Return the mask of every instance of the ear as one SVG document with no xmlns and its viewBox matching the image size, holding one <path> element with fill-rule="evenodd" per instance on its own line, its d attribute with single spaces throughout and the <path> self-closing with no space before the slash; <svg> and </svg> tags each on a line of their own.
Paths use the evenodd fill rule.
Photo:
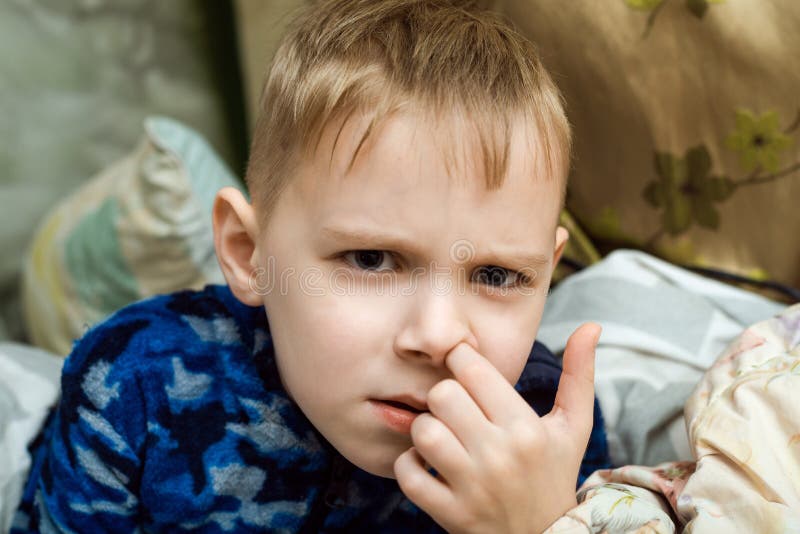
<svg viewBox="0 0 800 534">
<path fill-rule="evenodd" d="M 558 226 L 556 230 L 555 245 L 553 260 L 553 269 L 554 271 L 559 262 L 568 241 L 569 237 L 569 233 L 567 229 L 562 226 Z"/>
<path fill-rule="evenodd" d="M 258 233 L 258 223 L 254 209 L 240 191 L 232 187 L 226 187 L 217 192 L 213 208 L 212 217 L 216 255 L 225 279 L 236 298 L 246 305 L 257 306 L 264 305 L 259 295 L 254 289 L 252 280 L 258 264 L 255 256 Z"/>
</svg>

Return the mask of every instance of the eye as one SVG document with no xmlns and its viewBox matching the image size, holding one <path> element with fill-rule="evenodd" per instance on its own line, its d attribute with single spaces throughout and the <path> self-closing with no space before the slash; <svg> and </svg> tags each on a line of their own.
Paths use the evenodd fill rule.
<svg viewBox="0 0 800 534">
<path fill-rule="evenodd" d="M 511 287 L 519 285 L 523 285 L 529 283 L 528 277 L 519 272 L 494 265 L 480 266 L 474 273 L 472 281 L 493 287 Z"/>
<path fill-rule="evenodd" d="M 384 271 L 396 269 L 396 263 L 389 252 L 378 250 L 357 250 L 347 252 L 342 256 L 348 263 L 359 269 L 367 271 Z"/>
</svg>

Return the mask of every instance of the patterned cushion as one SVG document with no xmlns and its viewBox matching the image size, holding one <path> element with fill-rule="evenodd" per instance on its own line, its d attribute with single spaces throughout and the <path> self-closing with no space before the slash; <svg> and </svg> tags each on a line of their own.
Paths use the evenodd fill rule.
<svg viewBox="0 0 800 534">
<path fill-rule="evenodd" d="M 57 202 L 85 182 L 92 175 L 127 153 L 141 134 L 141 121 L 150 114 L 165 114 L 186 122 L 205 135 L 228 162 L 239 167 L 241 159 L 234 114 L 227 109 L 240 103 L 227 99 L 228 87 L 237 83 L 225 70 L 225 43 L 226 19 L 215 15 L 227 3 L 191 1 L 48 0 L 0 2 L 0 211 L 3 215 L 0 243 L 0 339 L 24 340 L 20 308 L 20 280 L 24 248 L 28 246 L 38 223 Z"/>
<path fill-rule="evenodd" d="M 201 136 L 179 123 L 161 116 L 145 119 L 145 134 L 134 151 L 102 172 L 56 206 L 39 227 L 25 261 L 23 289 L 24 318 L 32 343 L 58 354 L 69 354 L 73 340 L 78 338 L 91 326 L 126 304 L 151 295 L 223 281 L 214 252 L 211 213 L 215 192 L 222 187 L 239 183 Z"/>
</svg>

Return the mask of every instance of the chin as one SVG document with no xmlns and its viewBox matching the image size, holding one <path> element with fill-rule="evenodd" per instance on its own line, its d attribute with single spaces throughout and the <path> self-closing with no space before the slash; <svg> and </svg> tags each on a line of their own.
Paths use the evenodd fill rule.
<svg viewBox="0 0 800 534">
<path fill-rule="evenodd" d="M 400 453 L 393 455 L 388 459 L 385 458 L 373 459 L 362 457 L 350 457 L 349 455 L 342 453 L 345 458 L 357 467 L 373 475 L 385 478 L 396 479 L 394 471 L 394 463 Z"/>
<path fill-rule="evenodd" d="M 369 468 L 372 466 L 360 466 L 356 465 L 365 471 L 376 476 L 391 479 L 396 479 L 394 472 L 393 463 L 387 467 L 385 466 L 381 466 L 377 469 Z"/>
</svg>

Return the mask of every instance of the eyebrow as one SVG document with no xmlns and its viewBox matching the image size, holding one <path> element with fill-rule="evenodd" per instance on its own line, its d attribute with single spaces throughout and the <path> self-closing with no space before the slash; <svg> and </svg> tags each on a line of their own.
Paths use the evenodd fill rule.
<svg viewBox="0 0 800 534">
<path fill-rule="evenodd" d="M 412 252 L 421 257 L 418 245 L 412 240 L 399 235 L 377 232 L 364 228 L 341 228 L 330 226 L 324 226 L 320 231 L 320 236 L 324 239 L 328 239 L 340 242 L 354 243 L 354 246 L 362 246 L 374 249 L 404 251 Z M 477 251 L 472 260 L 476 263 L 495 265 L 518 269 L 525 267 L 546 265 L 550 262 L 546 254 L 512 251 L 502 252 L 495 250 L 488 250 L 484 253 Z"/>
</svg>

